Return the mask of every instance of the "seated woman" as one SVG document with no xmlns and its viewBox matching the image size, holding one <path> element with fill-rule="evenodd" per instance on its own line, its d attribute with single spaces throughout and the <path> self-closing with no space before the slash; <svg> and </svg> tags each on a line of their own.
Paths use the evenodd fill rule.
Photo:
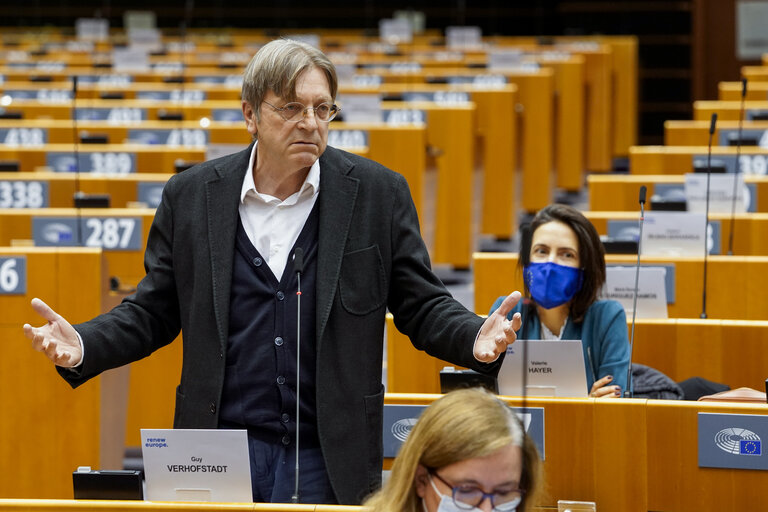
<svg viewBox="0 0 768 512">
<path fill-rule="evenodd" d="M 520 301 L 509 315 L 510 320 L 515 312 L 521 312 L 522 323 L 518 339 L 569 340 L 582 340 L 590 397 L 621 397 L 627 385 L 627 373 L 630 362 L 630 352 L 625 311 L 618 302 L 611 300 L 597 300 L 606 278 L 604 249 L 595 228 L 581 212 L 570 206 L 553 204 L 539 211 L 522 237 L 519 264 L 522 268 L 527 298 Z M 493 312 L 502 301 L 502 296 L 491 308 Z"/>
<path fill-rule="evenodd" d="M 526 435 L 516 415 L 507 405 L 485 390 L 474 388 L 450 392 L 430 405 L 421 416 L 398 453 L 388 479 L 382 489 L 368 499 L 362 506 L 375 512 L 520 511 L 532 510 L 537 488 L 541 488 L 539 456 L 533 441 Z"/>
</svg>

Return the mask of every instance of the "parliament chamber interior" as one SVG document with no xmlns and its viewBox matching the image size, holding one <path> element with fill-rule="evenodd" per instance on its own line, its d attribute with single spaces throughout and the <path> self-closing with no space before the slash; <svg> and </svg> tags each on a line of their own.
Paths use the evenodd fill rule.
<svg viewBox="0 0 768 512">
<path fill-rule="evenodd" d="M 37 296 L 75 325 L 108 311 L 133 292 L 144 275 L 147 238 L 167 180 L 200 163 L 243 150 L 252 143 L 241 109 L 242 71 L 260 47 L 277 38 L 295 39 L 320 49 L 337 68 L 339 114 L 329 124 L 328 145 L 373 160 L 401 174 L 408 183 L 434 272 L 469 310 L 487 316 L 496 298 L 526 287 L 519 265 L 522 233 L 538 211 L 553 203 L 575 206 L 594 226 L 604 247 L 607 278 L 600 297 L 618 300 L 625 309 L 632 363 L 656 370 L 675 386 L 694 378 L 728 390 L 696 397 L 651 395 L 613 400 L 532 392 L 501 398 L 534 419 L 546 486 L 536 510 L 567 510 L 560 501 L 587 502 L 600 511 L 768 510 L 768 457 L 761 449 L 761 437 L 768 439 L 768 121 L 768 2 L 734 0 L 465 2 L 271 2 L 150 2 L 38 0 L 0 5 L 0 315 L 0 333 L 8 351 L 0 364 L 0 402 L 7 413 L 0 423 L 0 511 L 55 510 L 360 510 L 360 506 L 197 503 L 75 499 L 72 474 L 80 467 L 124 471 L 141 468 L 141 428 L 172 429 L 182 362 L 181 338 L 144 359 L 104 373 L 73 390 L 24 336 L 23 323 L 40 324 L 29 302 Z M 384 437 L 396 435 L 386 410 L 432 404 L 445 389 L 445 362 L 416 349 L 387 315 L 383 353 Z M 383 471 L 386 478 L 394 456 L 385 443 Z"/>
</svg>

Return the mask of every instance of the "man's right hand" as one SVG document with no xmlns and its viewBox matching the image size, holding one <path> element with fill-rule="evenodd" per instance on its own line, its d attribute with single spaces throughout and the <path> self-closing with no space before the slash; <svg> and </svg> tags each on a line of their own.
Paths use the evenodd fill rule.
<svg viewBox="0 0 768 512">
<path fill-rule="evenodd" d="M 55 364 L 62 367 L 73 367 L 80 363 L 82 356 L 82 349 L 79 338 L 74 328 L 63 317 L 58 314 L 40 299 L 34 298 L 31 302 L 32 309 L 48 322 L 40 327 L 33 327 L 29 324 L 24 324 L 23 328 L 25 336 L 32 341 L 32 346 L 35 350 L 45 353 L 50 360 Z"/>
</svg>

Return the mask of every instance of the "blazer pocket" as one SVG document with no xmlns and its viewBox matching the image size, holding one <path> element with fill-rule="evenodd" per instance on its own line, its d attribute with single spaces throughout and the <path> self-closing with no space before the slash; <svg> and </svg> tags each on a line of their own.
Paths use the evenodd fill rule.
<svg viewBox="0 0 768 512">
<path fill-rule="evenodd" d="M 383 443 L 383 411 L 385 391 L 383 384 L 377 394 L 364 396 L 366 423 L 368 434 L 368 452 L 367 469 L 369 485 L 369 490 L 372 492 L 376 490 L 381 486 Z"/>
<path fill-rule="evenodd" d="M 373 246 L 348 253 L 343 256 L 339 285 L 341 302 L 345 310 L 354 315 L 365 315 L 383 307 L 385 303 L 386 280 L 382 260 L 378 246 Z"/>
</svg>

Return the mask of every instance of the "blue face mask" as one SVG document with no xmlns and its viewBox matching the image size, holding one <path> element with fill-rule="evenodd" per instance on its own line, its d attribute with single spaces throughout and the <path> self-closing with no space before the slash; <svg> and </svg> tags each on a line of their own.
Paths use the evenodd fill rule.
<svg viewBox="0 0 768 512">
<path fill-rule="evenodd" d="M 570 301 L 581 288 L 583 283 L 583 270 L 550 262 L 545 263 L 531 263 L 524 267 L 524 279 L 533 300 L 545 309 L 550 309 L 564 304 Z"/>
</svg>

